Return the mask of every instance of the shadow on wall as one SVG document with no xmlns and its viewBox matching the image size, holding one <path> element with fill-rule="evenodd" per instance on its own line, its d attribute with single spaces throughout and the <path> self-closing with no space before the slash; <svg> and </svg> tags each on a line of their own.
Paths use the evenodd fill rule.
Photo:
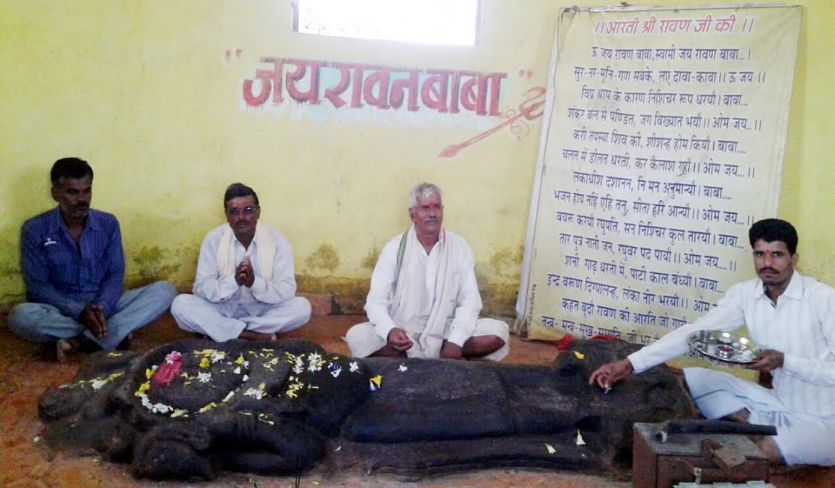
<svg viewBox="0 0 835 488">
<path fill-rule="evenodd" d="M 321 245 L 310 255 L 305 260 L 305 270 L 312 275 L 331 274 L 340 266 L 340 258 L 335 248 L 331 245 L 326 243 Z"/>
<path fill-rule="evenodd" d="M 0 243 L 0 311 L 8 311 L 13 305 L 22 301 L 25 299 L 25 288 L 20 268 L 18 248 L 17 242 L 11 243 L 5 241 L 7 241 L 4 237 Z"/>
<path fill-rule="evenodd" d="M 524 254 L 524 246 L 518 245 L 515 249 L 511 246 L 500 249 L 491 255 L 489 263 L 480 263 L 476 265 L 476 273 L 484 306 L 482 311 L 483 315 L 510 317 L 515 316 L 515 305 L 517 297 L 522 263 Z M 493 273 L 489 275 L 482 270 L 489 270 Z"/>
<path fill-rule="evenodd" d="M 370 283 L 370 278 L 351 278 L 328 276 L 314 276 L 306 275 L 296 275 L 297 288 L 299 293 L 312 294 L 323 294 L 332 296 L 333 307 L 329 314 L 364 314 L 364 306 Z"/>
<path fill-rule="evenodd" d="M 323 243 L 311 254 L 304 261 L 303 273 L 296 276 L 297 286 L 299 293 L 330 295 L 332 304 L 331 314 L 364 314 L 363 308 L 370 281 L 370 278 L 348 278 L 333 276 L 341 261 L 339 255 L 335 247 L 327 243 Z"/>
<path fill-rule="evenodd" d="M 199 250 L 196 246 L 181 246 L 171 249 L 162 249 L 158 246 L 144 246 L 135 251 L 126 252 L 127 261 L 133 264 L 127 270 L 130 274 L 126 274 L 125 283 L 126 288 L 133 288 L 162 280 L 166 280 L 176 284 L 186 283 L 190 286 L 193 281 L 196 268 L 196 261 Z"/>
<path fill-rule="evenodd" d="M 368 277 L 354 278 L 333 276 L 340 264 L 340 258 L 334 246 L 323 243 L 311 254 L 305 258 L 303 272 L 296 276 L 298 292 L 309 294 L 325 294 L 333 296 L 333 314 L 362 314 L 370 283 L 370 273 L 376 263 L 380 251 L 378 247 L 371 248 L 361 264 L 368 272 Z M 165 280 L 172 282 L 182 291 L 189 291 L 193 282 L 199 247 L 182 245 L 168 250 L 157 246 L 143 246 L 135 250 L 126 249 L 126 260 L 129 264 L 125 280 L 125 288 L 136 288 L 156 281 Z M 482 315 L 513 317 L 518 287 L 522 249 L 520 245 L 515 251 L 510 248 L 503 248 L 492 255 L 489 262 L 476 264 L 476 273 L 483 304 Z M 19 227 L 8 226 L 0 231 L 0 310 L 6 310 L 25 299 L 25 290 L 21 275 L 19 259 Z"/>
</svg>

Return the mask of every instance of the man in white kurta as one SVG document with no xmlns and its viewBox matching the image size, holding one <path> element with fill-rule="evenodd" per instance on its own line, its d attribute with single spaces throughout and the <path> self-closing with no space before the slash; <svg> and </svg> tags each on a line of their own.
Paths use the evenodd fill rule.
<svg viewBox="0 0 835 488">
<path fill-rule="evenodd" d="M 443 212 L 440 190 L 432 184 L 421 184 L 413 190 L 410 214 L 413 224 L 406 233 L 394 238 L 386 244 L 375 267 L 365 308 L 370 321 L 352 326 L 345 338 L 354 357 L 381 356 L 403 356 L 423 358 L 480 358 L 497 361 L 503 359 L 509 352 L 509 331 L 506 324 L 498 320 L 477 318 L 482 306 L 476 282 L 472 250 L 462 237 L 441 227 Z"/>
<path fill-rule="evenodd" d="M 184 294 L 177 297 L 171 307 L 172 314 L 182 329 L 203 334 L 218 342 L 238 338 L 252 340 L 270 340 L 276 338 L 276 334 L 296 329 L 310 320 L 311 306 L 305 298 L 295 296 L 296 287 L 291 246 L 284 236 L 274 229 L 258 221 L 260 213 L 257 197 L 250 187 L 237 183 L 228 188 L 225 197 L 225 208 L 227 223 L 211 230 L 202 243 L 192 295 Z"/>
<path fill-rule="evenodd" d="M 685 368 L 686 382 L 692 396 L 703 415 L 711 419 L 727 417 L 759 424 L 774 425 L 778 436 L 762 440 L 759 445 L 772 461 L 793 464 L 835 465 L 835 326 L 835 289 L 795 271 L 797 236 L 792 225 L 777 219 L 767 219 L 754 224 L 749 232 L 758 277 L 732 286 L 716 306 L 700 319 L 669 333 L 653 344 L 630 355 L 626 359 L 603 366 L 591 375 L 590 382 L 605 388 L 634 373 L 638 373 L 687 352 L 689 335 L 701 330 L 732 331 L 747 325 L 751 339 L 763 349 L 763 354 L 749 368 L 773 373 L 773 389 L 768 389 L 725 373 L 699 368 Z"/>
</svg>

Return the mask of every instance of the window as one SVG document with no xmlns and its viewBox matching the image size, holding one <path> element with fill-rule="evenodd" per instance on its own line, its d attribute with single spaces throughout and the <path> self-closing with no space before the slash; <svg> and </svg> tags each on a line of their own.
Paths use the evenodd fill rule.
<svg viewBox="0 0 835 488">
<path fill-rule="evenodd" d="M 297 0 L 296 17 L 295 21 L 297 32 L 330 36 L 372 39 L 440 45 L 475 46 L 477 38 L 479 0 Z"/>
</svg>

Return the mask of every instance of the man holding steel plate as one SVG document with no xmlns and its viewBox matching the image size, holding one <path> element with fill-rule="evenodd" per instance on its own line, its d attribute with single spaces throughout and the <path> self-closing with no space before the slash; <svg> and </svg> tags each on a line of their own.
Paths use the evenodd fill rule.
<svg viewBox="0 0 835 488">
<path fill-rule="evenodd" d="M 773 374 L 773 389 L 768 389 L 726 373 L 700 368 L 686 368 L 684 372 L 688 388 L 701 413 L 709 419 L 727 418 L 776 427 L 777 436 L 764 438 L 757 444 L 772 463 L 835 465 L 835 382 L 835 289 L 796 272 L 798 235 L 792 224 L 778 219 L 766 219 L 754 223 L 749 232 L 757 278 L 733 285 L 713 309 L 698 320 L 674 330 L 654 343 L 621 360 L 603 365 L 591 374 L 589 383 L 608 389 L 619 381 L 688 352 L 688 339 L 701 331 L 731 331 L 747 326 L 751 338 L 762 350 L 746 368 Z"/>
</svg>

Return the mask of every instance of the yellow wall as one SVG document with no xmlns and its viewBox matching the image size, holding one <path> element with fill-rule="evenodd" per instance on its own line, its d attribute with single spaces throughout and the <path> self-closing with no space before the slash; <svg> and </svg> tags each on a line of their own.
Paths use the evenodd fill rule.
<svg viewBox="0 0 835 488">
<path fill-rule="evenodd" d="M 312 36 L 293 33 L 290 0 L 84 1 L 6 0 L 0 3 L 0 159 L 3 169 L 0 187 L 3 217 L 0 221 L 0 305 L 22 300 L 24 290 L 19 269 L 18 232 L 23 220 L 54 205 L 48 194 L 48 169 L 56 158 L 73 155 L 87 159 L 96 170 L 94 206 L 117 214 L 123 227 L 129 285 L 164 278 L 188 288 L 193 275 L 199 243 L 206 231 L 223 221 L 221 194 L 228 183 L 239 180 L 254 186 L 262 201 L 262 219 L 283 231 L 293 245 L 302 291 L 337 291 L 361 304 L 376 253 L 389 238 L 407 228 L 407 190 L 422 179 L 438 183 L 445 191 L 445 225 L 467 237 L 475 253 L 478 273 L 488 310 L 506 312 L 513 306 L 542 121 L 534 121 L 520 139 L 507 128 L 447 159 L 437 155 L 446 145 L 462 141 L 502 120 L 466 116 L 442 116 L 425 112 L 396 120 L 382 114 L 321 110 L 318 119 L 287 110 L 281 115 L 247 112 L 241 100 L 241 80 L 253 78 L 263 56 L 363 63 L 405 68 L 439 68 L 507 73 L 500 108 L 516 108 L 528 87 L 545 86 L 556 19 L 564 6 L 594 6 L 599 2 L 539 0 L 484 0 L 478 48 L 446 48 Z M 801 270 L 835 284 L 835 253 L 831 248 L 835 227 L 827 223 L 835 202 L 831 157 L 835 152 L 835 139 L 830 119 L 835 110 L 831 87 L 835 78 L 835 5 L 832 1 L 805 0 L 804 9 L 790 117 L 780 215 L 796 223 L 801 235 Z M 694 1 L 659 1 L 636 4 L 701 5 Z"/>
</svg>

